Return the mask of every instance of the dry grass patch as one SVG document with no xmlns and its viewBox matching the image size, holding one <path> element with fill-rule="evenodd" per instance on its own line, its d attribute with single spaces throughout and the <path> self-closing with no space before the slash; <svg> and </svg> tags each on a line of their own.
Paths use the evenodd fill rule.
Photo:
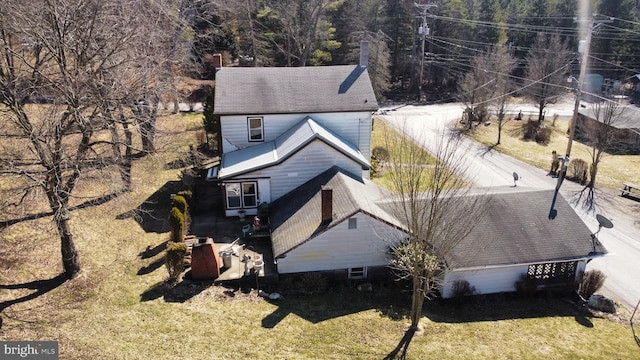
<svg viewBox="0 0 640 360">
<path fill-rule="evenodd" d="M 474 139 L 494 149 L 544 170 L 549 171 L 551 167 L 552 153 L 555 149 L 559 156 L 565 155 L 568 141 L 567 131 L 570 118 L 559 118 L 553 128 L 549 119 L 544 123 L 552 129 L 551 141 L 546 145 L 537 143 L 533 141 L 523 141 L 519 131 L 523 122 L 515 121 L 508 122 L 503 129 L 500 145 L 494 146 L 497 139 L 497 126 L 494 122 L 489 126 L 479 126 L 469 134 Z M 619 189 L 624 182 L 640 183 L 640 155 L 616 155 L 606 154 L 599 167 L 595 186 L 613 189 Z M 591 164 L 589 147 L 576 141 L 572 141 L 571 160 L 582 159 Z"/>
<path fill-rule="evenodd" d="M 195 140 L 194 133 L 199 119 L 194 116 L 172 116 L 159 120 L 159 154 L 136 160 L 134 167 L 134 191 L 97 206 L 87 207 L 73 212 L 72 225 L 83 271 L 79 276 L 37 296 L 5 307 L 0 314 L 3 320 L 0 338 L 15 340 L 59 340 L 62 359 L 264 359 L 382 359 L 398 346 L 408 321 L 406 316 L 410 302 L 407 293 L 393 286 L 382 288 L 376 284 L 372 293 L 359 293 L 351 283 L 339 284 L 319 295 L 304 297 L 286 296 L 284 300 L 272 303 L 258 296 L 255 290 L 244 294 L 232 285 L 228 288 L 201 283 L 182 284 L 194 294 L 182 302 L 171 302 L 161 287 L 168 274 L 162 265 L 162 245 L 168 238 L 168 231 L 146 231 L 140 219 L 151 220 L 131 210 L 137 209 L 167 184 L 177 181 L 180 171 L 165 166 L 184 154 Z M 587 317 L 589 328 L 577 320 L 580 313 L 569 304 L 553 298 L 527 301 L 510 299 L 490 298 L 458 305 L 445 302 L 428 302 L 425 314 L 425 335 L 414 337 L 410 343 L 408 359 L 437 358 L 459 359 L 478 358 L 601 358 L 632 357 L 638 350 L 628 326 L 595 317 Z M 58 236 L 49 217 L 17 223 L 0 231 L 0 254 L 12 254 L 10 258 L 0 258 L 0 303 L 33 295 L 36 290 L 19 284 L 54 278 L 62 272 Z M 151 209 L 164 206 L 160 201 L 149 205 Z M 160 223 L 166 219 L 159 208 Z"/>
<path fill-rule="evenodd" d="M 372 149 L 383 148 L 391 154 L 399 150 L 388 147 L 403 141 L 401 134 L 391 126 L 387 124 L 381 119 L 375 119 L 372 132 Z M 388 170 L 388 165 L 383 161 L 375 164 L 376 169 L 375 173 L 371 176 L 371 180 L 378 185 L 389 190 L 393 190 L 394 186 L 391 182 L 390 174 Z M 420 152 L 425 154 L 419 157 L 424 160 L 421 164 L 416 164 L 419 166 L 430 166 L 436 163 L 436 159 L 428 154 L 426 151 L 413 142 L 404 144 L 410 147 L 409 152 Z M 427 189 L 426 177 L 423 182 L 422 187 Z"/>
</svg>

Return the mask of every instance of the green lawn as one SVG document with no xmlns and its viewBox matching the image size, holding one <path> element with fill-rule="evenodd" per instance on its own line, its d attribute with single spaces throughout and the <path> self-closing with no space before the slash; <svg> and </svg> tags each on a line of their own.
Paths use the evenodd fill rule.
<svg viewBox="0 0 640 360">
<path fill-rule="evenodd" d="M 130 210 L 137 208 L 161 188 L 178 180 L 180 170 L 166 165 L 186 154 L 189 144 L 195 143 L 198 117 L 170 116 L 159 121 L 158 154 L 137 160 L 134 166 L 134 192 L 98 206 L 84 208 L 73 213 L 72 224 L 83 270 L 79 277 L 39 294 L 29 282 L 53 279 L 61 272 L 59 241 L 50 218 L 26 220 L 0 230 L 0 297 L 2 324 L 0 340 L 59 340 L 62 359 L 381 359 L 394 351 L 402 340 L 407 323 L 408 294 L 392 284 L 375 285 L 373 293 L 360 293 L 349 283 L 338 284 L 320 295 L 300 297 L 290 296 L 279 302 L 269 302 L 257 296 L 255 290 L 246 294 L 236 289 L 200 283 L 180 285 L 181 302 L 165 296 L 162 284 L 167 274 L 162 262 L 162 245 L 168 238 L 167 231 L 144 231 L 152 217 L 141 214 L 130 216 Z M 426 332 L 411 339 L 407 359 L 468 359 L 472 358 L 519 359 L 606 359 L 639 357 L 640 352 L 626 323 L 585 315 L 571 304 L 551 295 L 542 294 L 537 298 L 480 297 L 461 304 L 434 301 L 426 304 L 423 322 Z M 159 216 L 154 220 L 162 222 L 165 217 Z M 153 202 L 147 207 L 160 206 Z"/>
</svg>

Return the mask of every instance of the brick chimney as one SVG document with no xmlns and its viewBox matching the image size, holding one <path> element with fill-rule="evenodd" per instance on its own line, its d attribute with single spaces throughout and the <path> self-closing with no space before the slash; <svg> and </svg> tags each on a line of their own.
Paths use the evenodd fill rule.
<svg viewBox="0 0 640 360">
<path fill-rule="evenodd" d="M 219 69 L 222 68 L 222 54 L 214 54 L 213 57 L 213 61 L 215 69 Z"/>
<path fill-rule="evenodd" d="M 332 188 L 325 186 L 321 186 L 321 223 L 326 225 L 332 221 L 332 214 L 333 210 L 332 201 Z"/>
<path fill-rule="evenodd" d="M 367 67 L 368 63 L 369 51 L 369 42 L 367 41 L 361 41 L 360 48 L 360 56 L 359 65 L 363 67 Z"/>
</svg>

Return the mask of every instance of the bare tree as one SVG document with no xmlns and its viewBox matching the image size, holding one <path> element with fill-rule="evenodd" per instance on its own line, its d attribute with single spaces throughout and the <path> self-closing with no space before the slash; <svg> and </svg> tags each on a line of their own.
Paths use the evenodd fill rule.
<svg viewBox="0 0 640 360">
<path fill-rule="evenodd" d="M 615 125 L 620 122 L 625 110 L 618 102 L 612 101 L 606 101 L 603 103 L 595 103 L 592 108 L 595 122 L 590 126 L 585 128 L 586 132 L 584 135 L 587 143 L 590 146 L 589 151 L 591 159 L 590 170 L 590 179 L 587 186 L 593 188 L 595 184 L 598 167 L 603 157 L 607 151 L 616 147 L 620 141 L 619 133 Z"/>
<path fill-rule="evenodd" d="M 608 100 L 601 103 L 595 103 L 588 109 L 593 121 L 581 121 L 579 126 L 576 129 L 576 138 L 588 145 L 588 150 L 590 157 L 591 163 L 589 167 L 589 181 L 583 190 L 587 190 L 587 196 L 584 203 L 585 208 L 592 209 L 594 205 L 594 191 L 598 169 L 600 163 L 608 151 L 615 150 L 620 146 L 621 139 L 619 131 L 616 126 L 623 118 L 625 107 L 615 101 Z"/>
<path fill-rule="evenodd" d="M 279 36 L 271 38 L 271 43 L 284 58 L 284 66 L 305 66 L 315 62 L 315 66 L 325 62 L 328 55 L 327 51 L 339 48 L 341 44 L 333 39 L 334 28 L 328 20 L 327 12 L 335 9 L 344 1 L 338 0 L 314 0 L 310 1 L 296 0 L 269 0 L 268 4 L 272 11 L 269 19 L 278 23 L 280 32 Z"/>
<path fill-rule="evenodd" d="M 491 52 L 484 52 L 473 58 L 471 62 L 471 70 L 463 75 L 458 83 L 459 91 L 459 100 L 465 105 L 464 116 L 468 130 L 471 130 L 473 122 L 482 122 L 488 117 L 488 104 L 492 96 L 496 79 L 495 73 L 491 70 L 493 61 Z"/>
<path fill-rule="evenodd" d="M 193 67 L 193 63 L 190 53 L 193 40 L 193 32 L 191 28 L 193 21 L 193 10 L 190 6 L 190 2 L 182 0 L 173 4 L 174 8 L 166 7 L 165 3 L 155 0 L 146 0 L 148 5 L 136 9 L 136 28 L 140 31 L 131 37 L 127 49 L 126 57 L 131 65 L 128 74 L 131 78 L 122 84 L 128 88 L 126 104 L 134 116 L 136 128 L 140 134 L 142 142 L 142 151 L 147 154 L 156 152 L 155 144 L 156 126 L 160 99 L 162 94 L 169 94 L 174 103 L 174 113 L 179 111 L 179 94 L 178 83 L 180 75 Z"/>
<path fill-rule="evenodd" d="M 390 155 L 388 169 L 393 189 L 397 196 L 393 199 L 392 212 L 406 226 L 407 239 L 390 247 L 394 256 L 392 267 L 401 279 L 410 279 L 412 283 L 411 330 L 419 329 L 424 299 L 430 296 L 439 283 L 444 272 L 448 266 L 446 257 L 469 233 L 482 216 L 483 198 L 479 196 L 471 196 L 465 177 L 466 165 L 464 159 L 455 150 L 460 148 L 462 136 L 456 135 L 447 136 L 443 131 L 434 155 L 438 159 L 434 162 L 428 160 L 429 156 L 424 150 L 413 143 L 410 131 L 403 129 L 401 137 L 394 138 L 387 136 L 386 140 Z"/>
<path fill-rule="evenodd" d="M 117 74 L 137 67 L 144 68 L 144 64 L 136 64 L 130 53 L 153 28 L 142 26 L 138 18 L 140 2 L 90 0 L 77 3 L 54 0 L 36 4 L 14 0 L 6 0 L 0 8 L 0 101 L 3 118 L 2 151 L 0 158 L 0 173 L 3 196 L 12 206 L 43 210 L 38 201 L 41 192 L 52 215 L 60 237 L 63 269 L 67 277 L 72 279 L 81 269 L 70 224 L 72 207 L 79 205 L 74 195 L 76 187 L 86 179 L 91 182 L 93 193 L 82 195 L 94 199 L 114 194 L 112 182 L 108 181 L 117 168 L 119 146 L 131 146 L 130 132 L 124 131 L 126 141 L 120 143 L 115 126 L 128 127 L 124 122 L 113 122 L 113 118 L 122 118 L 125 114 L 119 106 L 124 100 L 127 93 L 121 86 L 127 82 L 117 80 Z M 145 1 L 141 8 L 160 11 L 153 1 Z M 47 104 L 31 104 L 35 99 Z"/>
<path fill-rule="evenodd" d="M 512 102 L 513 98 L 512 94 L 514 86 L 510 73 L 514 70 L 517 65 L 515 57 L 504 47 L 493 47 L 490 52 L 493 58 L 492 67 L 492 71 L 494 71 L 496 81 L 492 84 L 493 90 L 492 97 L 489 102 L 492 106 L 496 115 L 498 130 L 498 137 L 496 143 L 497 146 L 501 143 L 501 133 L 505 125 L 510 119 L 506 114 Z"/>
<path fill-rule="evenodd" d="M 229 24 L 238 38 L 238 46 L 240 66 L 275 66 L 277 63 L 274 52 L 282 55 L 289 50 L 288 46 L 283 45 L 285 36 L 283 29 L 283 24 L 280 20 L 278 11 L 268 5 L 268 0 L 244 0 L 231 2 L 222 0 L 209 0 L 216 12 L 224 17 L 224 22 Z"/>
<path fill-rule="evenodd" d="M 555 103 L 561 96 L 567 92 L 566 82 L 568 69 L 572 55 L 567 48 L 566 42 L 561 41 L 560 35 L 554 35 L 550 36 L 541 32 L 537 36 L 534 44 L 527 56 L 526 60 L 527 64 L 525 84 L 523 91 L 524 96 L 534 103 L 539 111 L 538 118 L 538 122 L 543 121 L 546 105 Z"/>
</svg>

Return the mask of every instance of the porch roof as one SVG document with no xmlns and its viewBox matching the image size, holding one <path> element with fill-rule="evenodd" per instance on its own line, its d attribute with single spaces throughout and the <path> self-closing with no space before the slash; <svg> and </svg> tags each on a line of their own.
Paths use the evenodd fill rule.
<svg viewBox="0 0 640 360">
<path fill-rule="evenodd" d="M 319 124 L 310 117 L 307 117 L 296 125 L 272 141 L 226 153 L 222 156 L 219 179 L 223 180 L 252 171 L 272 166 L 282 162 L 312 141 L 317 140 L 322 141 L 358 163 L 365 169 L 370 168 L 370 164 L 358 148 L 337 134 Z"/>
</svg>

